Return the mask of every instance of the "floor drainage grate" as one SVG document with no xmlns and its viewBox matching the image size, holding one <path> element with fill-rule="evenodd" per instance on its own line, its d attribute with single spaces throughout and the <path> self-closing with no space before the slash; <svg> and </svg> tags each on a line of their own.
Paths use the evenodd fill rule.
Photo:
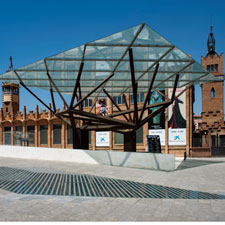
<svg viewBox="0 0 225 225">
<path fill-rule="evenodd" d="M 147 184 L 143 183 L 97 176 L 80 174 L 63 173 L 53 173 L 37 172 L 27 169 L 23 169 L 4 167 L 0 167 L 0 188 L 16 193 L 21 194 L 55 195 L 74 196 L 104 197 L 133 198 L 160 198 L 183 199 L 225 199 L 225 195 L 216 194 L 176 188 L 166 186 Z"/>
</svg>

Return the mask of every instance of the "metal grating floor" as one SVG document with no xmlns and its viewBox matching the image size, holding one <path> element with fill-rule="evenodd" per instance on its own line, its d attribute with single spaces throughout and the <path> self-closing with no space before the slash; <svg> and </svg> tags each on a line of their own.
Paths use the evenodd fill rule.
<svg viewBox="0 0 225 225">
<path fill-rule="evenodd" d="M 36 171 L 27 169 L 23 169 L 4 167 L 0 167 L 0 188 L 19 194 L 28 194 L 51 195 L 78 196 L 101 197 L 133 198 L 160 198 L 183 199 L 225 199 L 225 195 L 215 194 L 182 189 L 165 186 L 148 184 L 136 182 L 90 175 L 65 173 Z"/>
</svg>

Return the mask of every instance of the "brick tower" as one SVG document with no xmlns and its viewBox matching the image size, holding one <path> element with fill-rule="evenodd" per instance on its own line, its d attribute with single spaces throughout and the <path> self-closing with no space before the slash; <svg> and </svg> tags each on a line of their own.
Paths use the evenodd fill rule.
<svg viewBox="0 0 225 225">
<path fill-rule="evenodd" d="M 211 73 L 220 79 L 221 79 L 221 82 L 217 82 L 205 84 L 202 84 L 202 130 L 211 130 L 215 132 L 220 132 L 220 128 L 224 125 L 224 93 L 223 70 L 223 52 L 219 56 L 215 50 L 215 39 L 212 30 L 212 25 L 211 30 L 208 39 L 207 43 L 208 51 L 205 57 L 201 57 L 201 65 Z"/>
<path fill-rule="evenodd" d="M 14 116 L 19 110 L 19 86 L 18 84 L 8 83 L 2 83 L 2 100 L 3 114 L 4 118 L 8 113 L 12 116 Z M 12 57 L 10 57 L 10 65 L 8 71 L 9 71 L 13 70 Z"/>
</svg>

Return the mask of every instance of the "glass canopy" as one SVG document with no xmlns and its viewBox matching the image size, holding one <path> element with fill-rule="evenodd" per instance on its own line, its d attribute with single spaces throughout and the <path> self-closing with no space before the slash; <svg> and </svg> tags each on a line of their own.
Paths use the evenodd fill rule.
<svg viewBox="0 0 225 225">
<path fill-rule="evenodd" d="M 179 74 L 179 81 L 177 87 L 181 87 L 196 83 L 217 81 L 217 79 L 188 55 L 183 52 L 151 28 L 146 24 L 141 24 L 106 37 L 49 57 L 28 65 L 0 75 L 0 80 L 9 82 L 18 83 L 21 81 L 28 87 L 35 87 L 49 90 L 52 85 L 47 74 L 48 73 L 56 85 L 52 87 L 55 92 L 57 87 L 60 92 L 66 94 L 73 94 L 74 88 L 81 63 L 84 63 L 83 69 L 80 80 L 80 87 L 83 96 L 87 94 L 108 77 L 112 74 L 114 74 L 102 87 L 94 92 L 90 97 L 101 96 L 106 96 L 102 90 L 103 88 L 112 96 L 117 96 L 128 93 L 132 93 L 132 88 L 130 62 L 128 49 L 132 48 L 134 65 L 135 79 L 138 84 L 138 92 L 147 92 L 157 63 L 160 63 L 153 88 L 161 89 L 170 88 L 174 86 L 176 75 Z"/>
</svg>

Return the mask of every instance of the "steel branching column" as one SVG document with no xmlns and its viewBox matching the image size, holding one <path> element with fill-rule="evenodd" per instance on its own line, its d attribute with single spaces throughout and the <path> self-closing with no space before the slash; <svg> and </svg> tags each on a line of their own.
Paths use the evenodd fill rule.
<svg viewBox="0 0 225 225">
<path fill-rule="evenodd" d="M 89 145 L 89 138 L 88 134 L 90 130 L 101 131 L 110 131 L 119 132 L 124 134 L 124 151 L 136 151 L 136 131 L 151 119 L 170 105 L 174 101 L 176 89 L 178 83 L 179 75 L 177 72 L 174 84 L 171 100 L 167 96 L 163 102 L 153 104 L 149 104 L 150 95 L 153 88 L 159 65 L 159 63 L 155 64 L 155 69 L 142 107 L 138 107 L 137 100 L 138 86 L 138 82 L 135 78 L 135 74 L 132 48 L 129 46 L 123 55 L 120 61 L 125 57 L 126 53 L 129 52 L 129 56 L 131 76 L 131 85 L 134 102 L 134 106 L 132 110 L 127 102 L 125 93 L 121 94 L 127 109 L 122 111 L 118 104 L 114 101 L 112 96 L 108 93 L 105 87 L 107 83 L 114 75 L 114 73 L 120 62 L 115 67 L 111 74 L 107 77 L 99 84 L 91 90 L 83 97 L 80 83 L 82 75 L 82 71 L 85 63 L 82 61 L 78 72 L 70 104 L 67 104 L 60 91 L 54 82 L 48 70 L 47 64 L 45 63 L 47 75 L 49 80 L 51 97 L 53 106 L 53 110 L 28 88 L 24 83 L 16 71 L 14 71 L 19 80 L 21 85 L 27 90 L 40 102 L 56 116 L 71 126 L 73 135 L 73 149 L 88 149 Z M 118 111 L 113 113 L 110 115 L 98 115 L 90 111 L 96 106 L 97 98 L 95 101 L 93 106 L 89 112 L 83 111 L 82 103 L 96 91 L 104 92 Z M 55 100 L 54 99 L 53 88 L 56 90 L 66 107 L 65 111 L 56 112 Z M 144 112 L 155 107 L 159 107 L 159 108 L 147 116 L 144 117 Z M 161 93 L 155 86 L 154 88 L 157 92 Z M 116 119 L 121 116 L 125 119 Z M 77 122 L 80 121 L 80 124 Z M 75 102 L 76 97 L 76 104 Z"/>
</svg>

